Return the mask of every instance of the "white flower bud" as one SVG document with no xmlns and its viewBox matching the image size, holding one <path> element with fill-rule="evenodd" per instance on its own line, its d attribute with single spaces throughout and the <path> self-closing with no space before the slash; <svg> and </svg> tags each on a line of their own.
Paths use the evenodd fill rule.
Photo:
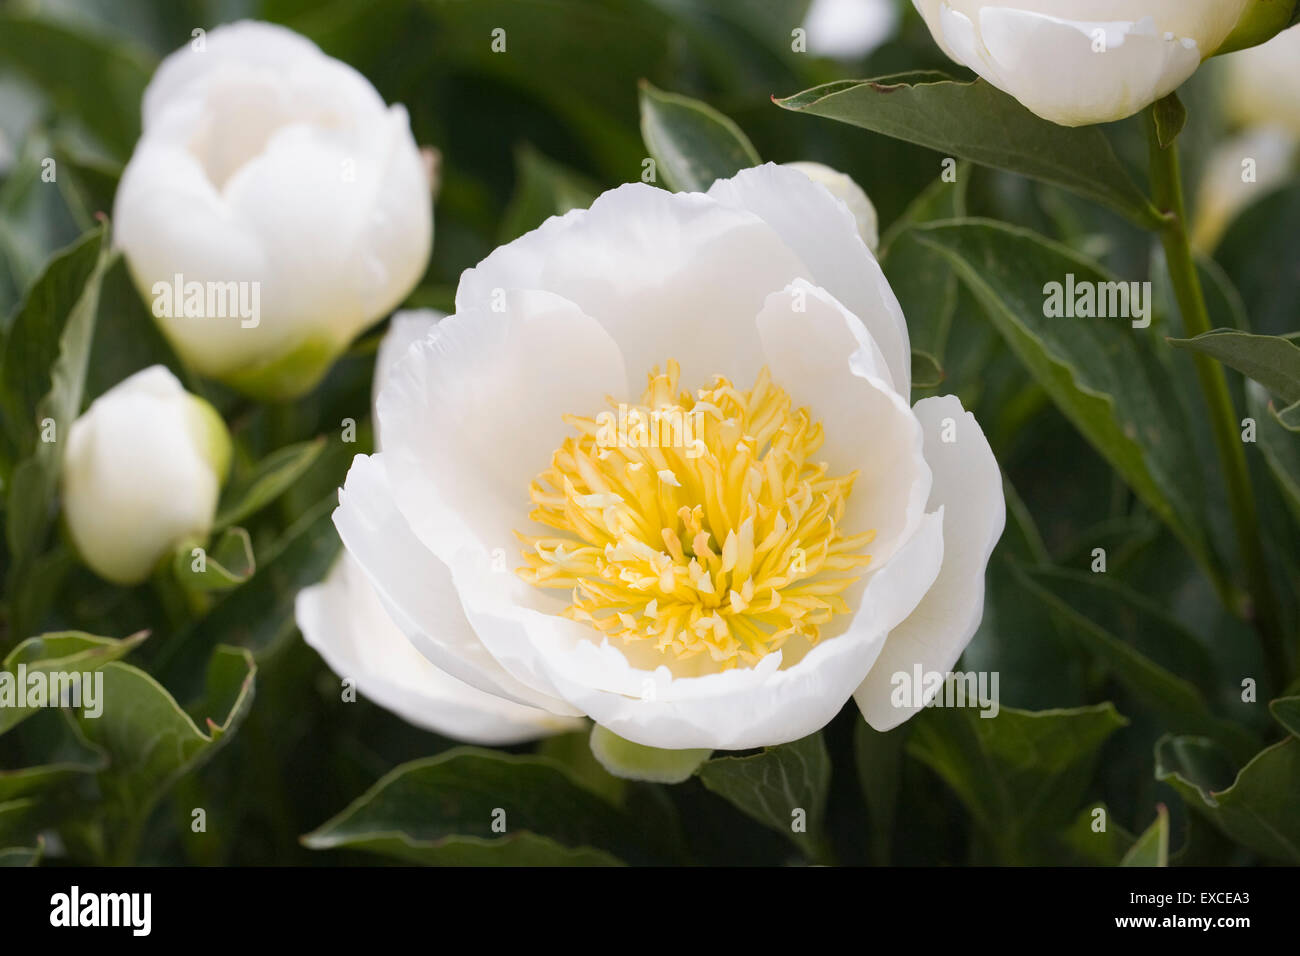
<svg viewBox="0 0 1300 956">
<path fill-rule="evenodd" d="M 211 529 L 221 485 L 230 465 L 231 445 L 228 432 L 218 413 L 205 401 L 185 391 L 173 374 L 163 366 L 154 366 L 130 376 L 99 397 L 71 427 L 62 472 L 63 512 L 72 541 L 88 566 L 104 579 L 126 585 L 143 582 L 160 559 L 186 542 L 203 543 Z"/>
<path fill-rule="evenodd" d="M 1177 88 L 1223 44 L 1253 0 L 913 0 L 938 44 L 949 57 L 969 68 L 1043 118 L 1068 127 L 1115 121 L 1133 114 Z"/>
<path fill-rule="evenodd" d="M 432 240 L 432 183 L 402 106 L 387 106 L 365 77 L 286 28 L 257 22 L 242 22 L 211 30 L 201 52 L 188 45 L 165 59 L 145 91 L 142 136 L 122 177 L 114 205 L 116 236 L 136 283 L 169 341 L 190 367 L 261 399 L 291 398 L 314 386 L 337 356 L 362 331 L 398 305 L 425 271 Z"/>
<path fill-rule="evenodd" d="M 877 251 L 879 241 L 877 214 L 873 204 L 862 188 L 848 175 L 820 163 L 802 161 L 783 164 L 789 168 L 802 172 L 810 179 L 828 189 L 834 197 L 845 203 L 856 221 L 858 233 L 873 254 Z"/>
</svg>

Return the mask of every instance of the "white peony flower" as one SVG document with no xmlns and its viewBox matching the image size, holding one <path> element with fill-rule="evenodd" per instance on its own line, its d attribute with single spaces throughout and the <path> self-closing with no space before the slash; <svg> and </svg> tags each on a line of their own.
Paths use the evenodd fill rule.
<svg viewBox="0 0 1300 956">
<path fill-rule="evenodd" d="M 207 402 L 185 391 L 173 374 L 163 366 L 154 366 L 131 375 L 95 400 L 69 430 L 61 477 L 64 518 L 71 539 L 87 565 L 105 580 L 127 585 L 144 582 L 160 559 L 186 543 L 202 544 L 207 538 L 215 513 L 220 487 L 230 467 L 231 437 L 219 415 Z"/>
<path fill-rule="evenodd" d="M 1133 114 L 1177 88 L 1223 43 L 1253 0 L 912 0 L 944 53 L 1012 96 L 1041 117 L 1069 127 L 1113 121 Z"/>
<path fill-rule="evenodd" d="M 334 516 L 342 538 L 398 626 L 435 665 L 483 691 L 560 715 L 587 715 L 618 737 L 658 749 L 740 749 L 791 741 L 822 728 L 852 695 L 873 727 L 891 728 L 917 709 L 891 704 L 892 674 L 952 667 L 981 619 L 985 565 L 1005 522 L 1000 470 L 976 421 L 952 396 L 910 403 L 910 355 L 905 318 L 846 206 L 795 170 L 766 164 L 718 182 L 705 194 L 674 194 L 641 184 L 624 185 L 495 251 L 461 278 L 454 314 L 409 348 L 379 392 L 380 452 L 355 458 Z"/>
<path fill-rule="evenodd" d="M 557 716 L 479 690 L 442 671 L 417 651 L 390 617 L 354 558 L 344 551 L 324 581 L 298 593 L 294 614 L 303 636 L 339 677 L 355 681 L 356 688 L 363 694 L 414 725 L 460 740 L 485 745 L 506 745 L 584 726 L 580 720 Z M 383 386 L 389 368 L 414 342 L 427 336 L 441 316 L 430 309 L 396 313 L 381 343 L 376 363 L 375 390 Z M 436 601 L 455 603 L 455 593 L 450 590 L 430 596 Z"/>
<path fill-rule="evenodd" d="M 823 164 L 814 162 L 799 161 L 783 164 L 789 168 L 796 169 L 829 190 L 834 197 L 844 202 L 854 217 L 861 238 L 874 255 L 877 250 L 879 242 L 877 213 L 873 204 L 863 189 L 848 175 Z"/>
<path fill-rule="evenodd" d="M 196 370 L 261 398 L 289 398 L 312 387 L 355 336 L 396 307 L 423 274 L 432 244 L 431 185 L 402 106 L 387 107 L 366 78 L 288 29 L 256 21 L 219 27 L 166 58 L 147 87 L 143 105 L 143 134 L 123 175 L 115 201 L 116 236 L 137 285 L 178 354 Z"/>
</svg>

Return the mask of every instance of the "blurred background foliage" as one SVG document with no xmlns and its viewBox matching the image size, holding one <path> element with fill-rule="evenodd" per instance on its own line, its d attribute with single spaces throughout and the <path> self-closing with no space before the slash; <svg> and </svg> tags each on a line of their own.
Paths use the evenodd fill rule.
<svg viewBox="0 0 1300 956">
<path fill-rule="evenodd" d="M 852 704 L 815 740 L 803 764 L 827 769 L 790 783 L 816 808 L 824 843 L 811 852 L 776 833 L 783 825 L 736 812 L 725 766 L 675 787 L 616 782 L 594 763 L 581 736 L 511 750 L 542 753 L 639 822 L 624 858 L 709 863 L 779 863 L 810 857 L 853 863 L 1119 863 L 1147 826 L 1170 829 L 1175 860 L 1207 863 L 1298 862 L 1300 843 L 1242 836 L 1185 782 L 1221 791 L 1258 748 L 1284 735 L 1267 704 L 1286 689 L 1266 673 L 1251 629 L 1228 612 L 1188 552 L 1054 406 L 943 258 L 916 241 L 910 226 L 956 216 L 988 216 L 1053 238 L 1125 278 L 1156 281 L 1160 332 L 1179 334 L 1154 239 L 1117 215 L 1058 188 L 962 163 L 958 190 L 934 191 L 941 155 L 842 124 L 781 110 L 770 101 L 827 81 L 933 68 L 957 75 L 906 1 L 889 40 L 851 63 L 791 50 L 808 3 L 788 0 L 7 0 L 0 2 L 0 329 L 6 329 L 47 262 L 110 212 L 116 181 L 138 135 L 140 96 L 160 58 L 190 40 L 191 31 L 248 16 L 284 23 L 351 65 L 409 111 L 416 139 L 441 153 L 433 260 L 407 305 L 450 310 L 458 276 L 500 243 L 643 172 L 638 81 L 701 99 L 736 121 L 765 161 L 818 160 L 850 174 L 872 198 L 880 216 L 883 263 L 907 314 L 914 347 L 935 356 L 945 378 L 930 394 L 955 392 L 981 422 L 1007 478 L 1008 526 L 990 566 L 984 622 L 960 666 L 999 673 L 1003 714 L 983 721 L 966 711 L 929 711 L 888 735 L 869 730 Z M 196 715 L 243 720 L 228 741 L 201 742 L 179 723 L 175 732 L 195 756 L 124 782 L 109 756 L 54 713 L 39 714 L 0 739 L 0 846 L 30 846 L 41 834 L 47 860 L 325 865 L 378 859 L 349 849 L 320 852 L 299 841 L 400 762 L 442 753 L 454 743 L 414 728 L 367 702 L 340 706 L 338 680 L 295 633 L 292 595 L 324 574 L 339 546 L 328 516 L 353 453 L 369 450 L 370 375 L 381 326 L 360 339 L 317 390 L 291 405 L 260 406 L 186 373 L 161 339 L 119 259 L 104 274 L 82 406 L 134 370 L 162 361 L 224 413 L 235 435 L 237 479 L 278 449 L 323 437 L 303 471 L 248 520 L 257 572 L 236 588 L 194 603 L 149 585 L 123 591 L 95 579 L 54 532 L 18 588 L 7 550 L 0 657 L 37 633 L 74 630 L 118 639 L 149 630 L 130 658 Z M 1294 331 L 1300 274 L 1300 183 L 1293 181 L 1245 210 L 1205 266 L 1215 324 L 1277 334 Z M 1166 356 L 1198 444 L 1212 518 L 1205 531 L 1218 562 L 1233 566 L 1232 535 L 1186 355 Z M 1283 585 L 1287 632 L 1296 634 L 1297 533 L 1281 495 L 1252 455 L 1275 580 Z M 1211 65 L 1181 91 L 1192 117 L 1180 141 L 1192 183 L 1205 151 L 1224 136 Z M 1138 119 L 1106 129 L 1137 182 L 1144 183 L 1145 144 Z M 251 707 L 243 694 L 250 662 L 217 645 L 246 647 L 257 665 Z M 1209 704 L 1202 714 L 1168 704 L 1189 687 Z M 1277 794 L 1295 837 L 1300 817 L 1296 790 Z M 1274 782 L 1295 784 L 1294 740 Z M 1242 679 L 1259 680 L 1258 703 L 1241 702 Z M 1090 573 L 1095 547 L 1107 549 L 1107 575 Z M 491 30 L 507 29 L 507 52 L 491 52 Z M 192 832 L 192 807 L 207 809 L 207 832 Z M 340 440 L 344 419 L 359 423 L 355 445 Z M 57 161 L 57 183 L 41 181 L 45 158 Z M 1098 806 L 1109 813 L 1106 833 L 1091 828 Z M 7 483 L 17 455 L 10 447 L 0 458 Z M 1232 376 L 1238 410 L 1246 406 L 1241 377 Z"/>
</svg>

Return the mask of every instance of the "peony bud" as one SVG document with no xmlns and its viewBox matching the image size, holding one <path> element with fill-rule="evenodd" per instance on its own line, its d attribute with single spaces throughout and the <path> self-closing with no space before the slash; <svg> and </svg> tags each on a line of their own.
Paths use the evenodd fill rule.
<svg viewBox="0 0 1300 956">
<path fill-rule="evenodd" d="M 194 369 L 260 399 L 289 399 L 313 387 L 349 342 L 399 304 L 425 271 L 432 240 L 431 181 L 402 106 L 387 107 L 367 79 L 285 27 L 242 21 L 210 31 L 201 50 L 191 46 L 171 54 L 154 74 L 143 101 L 143 134 L 124 173 L 115 201 L 116 236 L 137 286 L 174 349 Z"/>
<path fill-rule="evenodd" d="M 1118 120 L 1131 115 L 1179 87 L 1208 56 L 1219 49 L 1255 0 L 912 0 L 944 53 L 1012 96 L 1040 117 L 1070 127 Z"/>
<path fill-rule="evenodd" d="M 99 397 L 71 427 L 62 472 L 63 511 L 70 536 L 85 563 L 101 577 L 126 586 L 144 581 L 158 561 L 183 543 L 206 541 L 214 517 L 219 490 L 231 462 L 231 441 L 224 423 L 211 404 L 185 391 L 174 375 L 163 366 L 154 366 L 130 376 Z"/>
</svg>

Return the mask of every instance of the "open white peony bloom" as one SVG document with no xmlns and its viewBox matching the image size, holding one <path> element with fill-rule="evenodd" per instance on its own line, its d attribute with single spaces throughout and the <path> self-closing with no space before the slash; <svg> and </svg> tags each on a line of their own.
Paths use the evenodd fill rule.
<svg viewBox="0 0 1300 956">
<path fill-rule="evenodd" d="M 1041 117 L 1069 127 L 1113 121 L 1132 115 L 1177 88 L 1225 41 L 1253 0 L 912 0 L 944 53 L 1012 96 Z"/>
<path fill-rule="evenodd" d="M 355 458 L 334 517 L 342 538 L 398 626 L 435 665 L 483 691 L 560 715 L 587 715 L 620 738 L 660 749 L 740 749 L 791 741 L 822 728 L 852 695 L 873 727 L 891 728 L 915 711 L 891 705 L 891 675 L 900 670 L 946 671 L 955 663 L 982 616 L 984 566 L 1005 522 L 1000 472 L 978 424 L 953 396 L 910 403 L 910 349 L 901 310 L 846 206 L 798 171 L 766 164 L 718 182 L 705 194 L 674 194 L 641 184 L 624 185 L 495 251 L 460 280 L 455 311 L 397 362 L 377 399 L 382 450 Z"/>
<path fill-rule="evenodd" d="M 353 680 L 360 693 L 413 724 L 459 740 L 486 745 L 507 745 L 582 726 L 579 720 L 561 717 L 479 690 L 442 671 L 417 651 L 390 617 L 354 558 L 345 550 L 323 582 L 299 592 L 295 604 L 296 621 L 307 643 L 317 650 L 337 676 Z M 440 318 L 438 313 L 424 310 L 396 313 L 381 344 L 376 365 L 375 388 L 381 388 L 389 368 L 413 342 L 426 336 Z M 450 588 L 436 598 L 453 605 L 457 598 Z"/>
<path fill-rule="evenodd" d="M 247 21 L 217 28 L 166 58 L 149 84 L 143 101 L 143 134 L 122 177 L 114 206 L 115 234 L 136 283 L 172 345 L 192 368 L 260 398 L 290 398 L 311 388 L 356 335 L 392 310 L 417 282 L 427 264 L 432 238 L 431 186 L 403 106 L 387 107 L 367 79 L 285 27 Z"/>
<path fill-rule="evenodd" d="M 70 428 L 61 474 L 63 509 L 67 530 L 82 559 L 101 577 L 121 585 L 144 582 L 159 560 L 183 544 L 205 543 L 215 514 L 220 488 L 229 469 L 231 454 L 230 436 L 220 416 L 207 402 L 185 391 L 174 375 L 163 366 L 154 366 L 131 375 L 95 400 Z"/>
</svg>

